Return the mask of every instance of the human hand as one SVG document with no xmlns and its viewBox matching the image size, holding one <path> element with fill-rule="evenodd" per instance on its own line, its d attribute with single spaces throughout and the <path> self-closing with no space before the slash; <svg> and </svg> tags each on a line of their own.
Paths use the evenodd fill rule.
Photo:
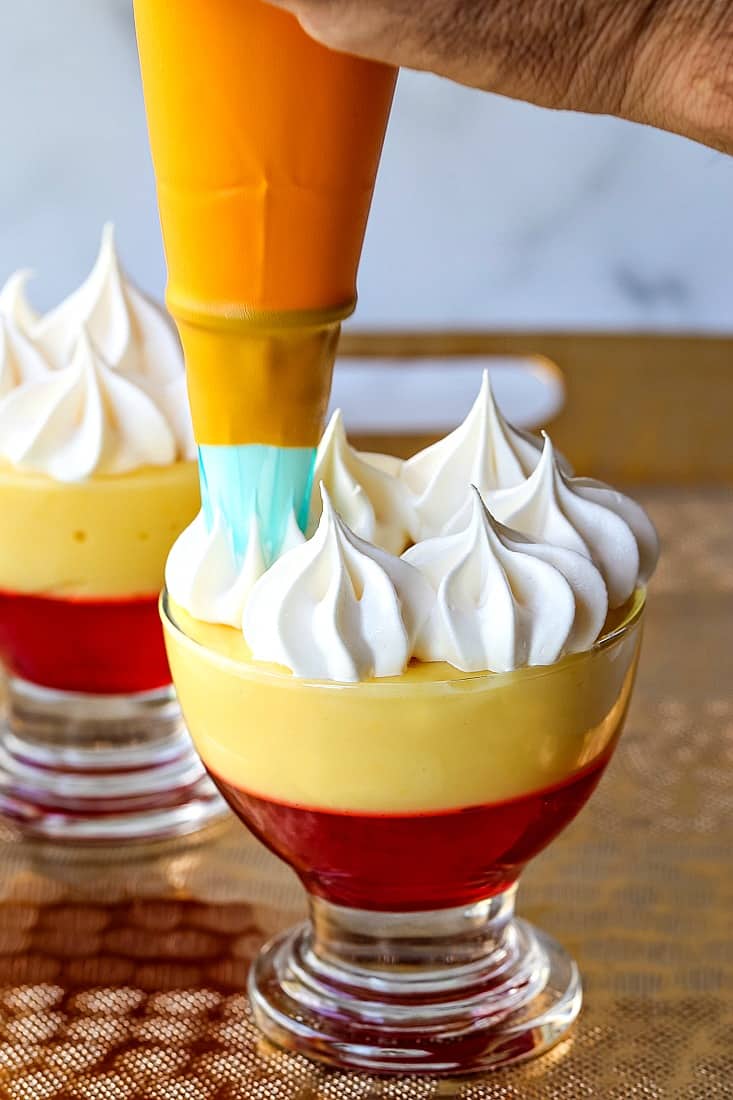
<svg viewBox="0 0 733 1100">
<path fill-rule="evenodd" d="M 733 153 L 733 0 L 269 0 L 296 15 L 308 33 L 330 47 L 406 67 L 432 71 L 461 83 L 549 107 L 616 115 L 677 132 Z"/>
</svg>

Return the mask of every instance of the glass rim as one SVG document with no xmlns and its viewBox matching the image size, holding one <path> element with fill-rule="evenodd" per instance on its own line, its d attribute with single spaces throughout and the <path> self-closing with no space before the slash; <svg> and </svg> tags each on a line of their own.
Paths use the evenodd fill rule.
<svg viewBox="0 0 733 1100">
<path fill-rule="evenodd" d="M 526 666 L 505 672 L 483 671 L 458 675 L 452 678 L 407 682 L 400 677 L 387 677 L 355 682 L 319 680 L 295 677 L 288 669 L 265 663 L 252 661 L 247 664 L 235 658 L 214 650 L 192 636 L 177 622 L 171 607 L 172 602 L 167 587 L 163 588 L 159 601 L 160 616 L 165 627 L 170 629 L 183 640 L 184 644 L 204 652 L 209 658 L 214 657 L 218 663 L 233 670 L 238 677 L 253 677 L 288 687 L 296 684 L 299 688 L 374 691 L 404 690 L 406 686 L 423 693 L 432 689 L 458 687 L 473 683 L 484 685 L 488 682 L 496 683 L 497 687 L 509 678 L 527 678 L 551 675 L 571 662 L 579 662 L 616 645 L 638 625 L 646 606 L 646 586 L 639 585 L 630 598 L 628 610 L 621 622 L 599 638 L 589 649 L 566 655 L 551 664 Z"/>
</svg>

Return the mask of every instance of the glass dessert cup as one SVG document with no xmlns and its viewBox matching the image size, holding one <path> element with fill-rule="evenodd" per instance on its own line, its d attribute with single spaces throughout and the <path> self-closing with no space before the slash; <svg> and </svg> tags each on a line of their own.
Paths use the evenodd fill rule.
<svg viewBox="0 0 733 1100">
<path fill-rule="evenodd" d="M 576 964 L 556 942 L 513 914 L 517 881 L 524 866 L 573 819 L 593 791 L 614 750 L 630 700 L 640 644 L 645 593 L 639 590 L 591 650 L 551 665 L 503 674 L 464 674 L 443 665 L 412 665 L 401 677 L 351 685 L 297 680 L 284 670 L 248 661 L 241 632 L 195 622 L 164 595 L 161 606 L 170 662 L 186 719 L 202 758 L 226 799 L 250 830 L 297 872 L 308 894 L 310 919 L 265 946 L 250 973 L 250 995 L 257 1023 L 272 1043 L 336 1066 L 378 1072 L 466 1073 L 500 1066 L 542 1053 L 562 1038 L 579 1012 L 582 993 Z"/>
<path fill-rule="evenodd" d="M 0 812 L 16 821 L 26 833 L 41 838 L 85 842 L 124 839 L 158 839 L 195 830 L 225 811 L 191 744 L 171 682 L 157 606 L 168 547 L 199 508 L 196 463 L 179 462 L 174 465 L 70 484 L 4 467 L 0 468 L 0 494 L 5 520 L 0 539 L 0 649 L 6 672 L 3 725 L 0 740 Z"/>
</svg>

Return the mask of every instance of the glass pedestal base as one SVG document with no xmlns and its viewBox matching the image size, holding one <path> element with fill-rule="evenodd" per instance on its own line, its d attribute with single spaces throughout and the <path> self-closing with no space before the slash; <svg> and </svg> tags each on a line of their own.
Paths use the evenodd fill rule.
<svg viewBox="0 0 733 1100">
<path fill-rule="evenodd" d="M 76 842 L 108 842 L 118 840 L 158 840 L 197 831 L 229 811 L 208 778 L 190 740 L 172 687 L 131 695 L 88 695 L 47 689 L 17 678 L 7 679 L 5 704 L 0 735 L 0 813 L 16 822 L 25 833 L 42 839 Z"/>
<path fill-rule="evenodd" d="M 345 908 L 311 898 L 311 920 L 271 941 L 256 960 L 250 975 L 250 996 L 257 1024 L 273 1044 L 335 1066 L 375 1073 L 462 1074 L 496 1068 L 541 1054 L 562 1039 L 579 1013 L 583 993 L 576 964 L 554 940 L 513 916 L 515 887 L 503 894 L 465 908 L 409 913 L 372 912 Z"/>
</svg>

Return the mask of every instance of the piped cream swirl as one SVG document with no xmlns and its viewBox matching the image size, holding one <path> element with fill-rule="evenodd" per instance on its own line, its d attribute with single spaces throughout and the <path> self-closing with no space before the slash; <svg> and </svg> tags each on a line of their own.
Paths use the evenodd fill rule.
<svg viewBox="0 0 733 1100">
<path fill-rule="evenodd" d="M 582 554 L 525 538 L 498 523 L 486 509 L 476 489 L 472 490 L 469 522 L 461 533 L 429 539 L 407 550 L 403 559 L 416 567 L 429 582 L 436 600 L 417 638 L 414 655 L 422 661 L 444 661 L 463 671 L 488 670 L 502 672 L 526 666 L 550 664 L 565 654 L 588 649 L 598 637 L 606 617 L 608 600 L 604 581 L 596 567 Z"/>
<path fill-rule="evenodd" d="M 26 297 L 25 288 L 34 273 L 29 269 L 22 269 L 10 275 L 0 290 L 0 314 L 9 320 L 27 336 L 38 321 L 38 315 L 32 308 Z"/>
<path fill-rule="evenodd" d="M 0 401 L 0 455 L 16 467 L 46 474 L 59 481 L 75 482 L 97 475 L 121 474 L 145 465 L 167 465 L 176 459 L 176 442 L 164 416 L 148 395 L 105 363 L 83 331 L 71 361 L 67 367 L 21 383 Z"/>
<path fill-rule="evenodd" d="M 187 400 L 183 359 L 174 327 L 165 313 L 131 284 L 122 271 L 116 251 L 112 226 L 105 226 L 100 250 L 92 271 L 82 285 L 54 309 L 40 317 L 31 309 L 24 292 L 29 272 L 21 271 L 10 277 L 0 293 L 1 332 L 0 337 L 0 398 L 17 387 L 34 382 L 44 387 L 38 403 L 46 401 L 50 392 L 44 370 L 62 374 L 73 362 L 82 334 L 102 363 L 154 405 L 167 427 L 159 444 L 151 439 L 141 448 L 138 429 L 127 420 L 107 425 L 107 437 L 129 427 L 133 434 L 119 452 L 160 455 L 159 464 L 194 458 L 196 453 Z M 79 475 L 57 455 L 47 462 L 43 471 L 62 480 L 77 480 Z M 114 415 L 115 402 L 102 405 L 102 413 Z M 175 444 L 172 456 L 166 443 L 171 434 Z M 130 469 L 125 459 L 119 467 L 119 473 Z M 153 418 L 145 415 L 141 424 L 153 424 Z M 59 393 L 65 384 L 59 383 L 51 388 Z M 23 404 L 23 408 L 32 407 L 32 400 Z"/>
<path fill-rule="evenodd" d="M 336 513 L 326 491 L 322 488 L 322 513 L 318 528 L 310 540 L 280 557 L 254 586 L 244 611 L 244 636 L 255 659 L 283 665 L 300 678 L 349 682 L 401 674 L 412 656 L 415 639 L 433 598 L 428 584 L 410 564 L 368 543 L 353 534 Z"/>
<path fill-rule="evenodd" d="M 210 527 L 202 510 L 176 541 L 168 557 L 165 576 L 167 589 L 175 602 L 201 621 L 228 625 L 241 629 L 245 605 L 254 585 L 265 572 L 267 567 L 261 542 L 259 525 L 256 516 L 252 517 L 244 557 L 240 558 L 234 551 L 232 537 L 221 515 L 217 512 Z M 292 512 L 287 524 L 283 547 L 283 553 L 305 541 Z"/>
<path fill-rule="evenodd" d="M 314 485 L 324 485 L 337 513 L 354 534 L 398 556 L 410 542 L 405 489 L 398 478 L 387 468 L 382 456 L 363 457 L 348 443 L 341 410 L 335 410 L 319 444 L 315 466 Z M 316 529 L 322 513 L 321 494 L 314 491 L 311 501 L 309 532 Z"/>
<path fill-rule="evenodd" d="M 58 368 L 68 363 L 82 329 L 86 330 L 91 340 L 109 365 L 123 372 L 143 377 L 158 385 L 181 375 L 181 352 L 172 322 L 163 311 L 132 285 L 122 270 L 115 245 L 113 225 L 108 223 L 103 230 L 99 253 L 90 273 L 83 283 L 56 307 L 36 320 L 30 327 L 29 333 L 52 365 Z"/>
<path fill-rule="evenodd" d="M 610 608 L 616 608 L 629 599 L 637 585 L 648 581 L 655 569 L 659 552 L 658 538 L 651 522 L 642 508 L 629 498 L 605 485 L 591 479 L 566 477 L 560 468 L 550 438 L 546 437 L 540 462 L 529 478 L 513 488 L 487 493 L 485 500 L 492 513 L 502 522 L 527 536 L 583 554 L 596 564 L 607 585 Z"/>
<path fill-rule="evenodd" d="M 490 383 L 488 371 L 484 371 L 479 393 L 466 418 L 460 426 L 441 440 L 410 458 L 401 468 L 401 478 L 409 496 L 410 532 L 414 542 L 446 532 L 464 503 L 469 485 L 475 485 L 481 494 L 518 485 L 536 468 L 542 449 L 541 439 L 513 427 L 505 420 L 497 406 Z"/>
<path fill-rule="evenodd" d="M 42 356 L 23 332 L 11 319 L 0 314 L 0 399 L 22 384 L 43 379 L 49 374 L 49 368 Z"/>
</svg>

